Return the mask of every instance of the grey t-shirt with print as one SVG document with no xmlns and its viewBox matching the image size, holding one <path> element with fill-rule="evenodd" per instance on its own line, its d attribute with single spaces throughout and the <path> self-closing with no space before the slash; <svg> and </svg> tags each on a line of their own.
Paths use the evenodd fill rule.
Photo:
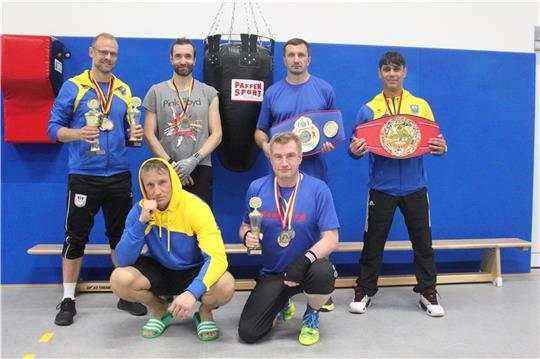
<svg viewBox="0 0 540 359">
<path fill-rule="evenodd" d="M 144 109 L 157 114 L 157 131 L 156 135 L 167 154 L 175 161 L 181 160 L 190 157 L 199 150 L 209 137 L 208 112 L 210 104 L 218 92 L 212 87 L 194 79 L 192 91 L 189 99 L 187 113 L 188 121 L 183 114 L 182 105 L 175 90 L 170 87 L 166 81 L 153 85 L 146 95 L 143 103 Z M 200 165 L 211 166 L 211 156 L 209 155 L 200 161 Z M 180 95 L 185 102 L 190 91 L 180 91 Z"/>
</svg>

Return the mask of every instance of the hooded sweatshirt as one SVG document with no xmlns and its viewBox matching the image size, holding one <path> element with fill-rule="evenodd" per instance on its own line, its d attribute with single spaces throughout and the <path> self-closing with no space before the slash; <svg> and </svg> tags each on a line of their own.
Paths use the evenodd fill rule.
<svg viewBox="0 0 540 359">
<path fill-rule="evenodd" d="M 145 243 L 148 249 L 145 255 L 153 258 L 167 268 L 174 270 L 184 270 L 198 266 L 202 266 L 198 275 L 186 289 L 198 299 L 226 272 L 228 264 L 223 241 L 212 212 L 206 203 L 198 197 L 182 189 L 181 183 L 173 168 L 167 161 L 160 159 L 167 167 L 172 184 L 171 199 L 166 209 L 162 210 L 156 209 L 148 223 L 142 223 L 139 219 L 143 204 L 148 198 L 144 188 L 139 169 L 139 182 L 144 198 L 133 207 L 128 215 L 123 235 L 115 250 L 118 263 L 123 267 L 133 265 L 137 260 Z"/>
</svg>

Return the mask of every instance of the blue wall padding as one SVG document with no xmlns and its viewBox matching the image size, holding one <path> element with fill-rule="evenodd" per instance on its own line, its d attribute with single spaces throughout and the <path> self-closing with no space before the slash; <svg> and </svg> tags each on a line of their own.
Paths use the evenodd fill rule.
<svg viewBox="0 0 540 359">
<path fill-rule="evenodd" d="M 404 86 L 413 93 L 428 100 L 449 146 L 449 154 L 440 158 L 426 155 L 434 239 L 514 237 L 530 240 L 533 179 L 535 60 L 534 54 L 418 48 L 393 48 L 404 52 L 410 70 Z M 31 256 L 25 253 L 31 246 L 41 243 L 62 243 L 64 234 L 65 204 L 67 173 L 67 150 L 62 144 L 42 145 L 4 144 L 2 120 L 2 232 L 2 283 L 61 283 L 61 256 Z M 383 52 L 392 48 L 373 46 L 313 44 L 310 72 L 329 81 L 336 90 L 338 104 L 343 112 L 346 132 L 352 133 L 354 117 L 360 106 L 371 99 L 382 88 L 377 73 L 378 59 Z M 347 154 L 347 144 L 340 144 L 335 151 L 326 156 L 330 172 L 330 185 L 341 224 L 340 237 L 341 241 L 358 241 L 362 239 L 364 225 L 367 175 L 367 159 L 353 161 Z M 172 73 L 168 56 L 171 39 L 120 38 L 120 57 L 114 74 L 130 85 L 135 96 L 143 97 L 151 85 L 169 78 Z M 265 157 L 260 154 L 255 166 L 247 172 L 239 173 L 225 170 L 214 156 L 214 212 L 226 242 L 238 242 L 237 232 L 242 216 L 245 191 L 252 180 L 265 174 L 268 169 Z M 89 67 L 88 49 L 90 37 L 60 37 L 73 57 L 64 64 L 66 79 Z M 481 251 L 438 251 L 438 266 L 441 271 L 476 271 Z M 507 249 L 502 252 L 503 272 L 528 272 L 530 268 L 530 251 Z M 106 279 L 111 267 L 110 258 L 87 256 L 81 276 L 85 279 Z M 386 254 L 382 273 L 412 273 L 412 252 Z M 249 277 L 261 259 L 244 256 L 228 256 L 234 275 Z M 354 274 L 359 254 L 341 254 L 332 256 L 344 273 Z M 135 176 L 141 162 L 151 155 L 147 147 L 129 150 L 131 168 Z M 389 240 L 404 240 L 408 238 L 402 215 L 397 212 Z M 106 243 L 103 221 L 100 212 L 91 235 L 91 243 Z M 282 42 L 276 49 L 274 79 L 278 80 L 286 76 L 281 57 Z M 202 40 L 196 40 L 199 58 L 193 75 L 202 80 Z M 135 177 L 133 191 L 135 199 L 140 199 L 140 191 Z M 32 116 L 32 106 L 29 100 L 28 115 Z"/>
</svg>

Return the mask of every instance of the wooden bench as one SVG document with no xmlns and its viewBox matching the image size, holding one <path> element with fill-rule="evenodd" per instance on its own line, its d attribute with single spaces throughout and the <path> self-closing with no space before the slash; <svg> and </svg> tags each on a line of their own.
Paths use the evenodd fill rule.
<svg viewBox="0 0 540 359">
<path fill-rule="evenodd" d="M 496 238 L 492 239 L 469 239 L 433 240 L 433 247 L 436 250 L 482 249 L 480 272 L 437 274 L 437 284 L 460 283 L 491 282 L 496 286 L 502 286 L 501 253 L 501 248 L 518 248 L 526 251 L 531 247 L 531 243 L 522 239 L 512 238 Z M 378 284 L 382 286 L 405 285 L 416 285 L 416 279 L 414 275 L 379 276 Z M 38 244 L 29 249 L 27 253 L 33 255 L 61 255 L 63 245 L 49 244 Z M 80 282 L 76 289 L 81 292 L 110 291 L 109 283 L 105 281 Z M 87 244 L 84 255 L 110 255 L 110 249 L 108 244 Z M 413 249 L 410 241 L 387 241 L 384 251 L 408 251 Z M 337 252 L 359 252 L 363 250 L 363 242 L 340 242 Z M 234 255 L 247 254 L 246 248 L 241 243 L 235 244 L 226 243 L 225 247 L 227 254 Z M 336 288 L 349 288 L 355 286 L 355 277 L 339 277 L 336 282 Z M 238 290 L 250 290 L 255 286 L 255 281 L 250 279 L 237 279 L 235 287 Z"/>
</svg>

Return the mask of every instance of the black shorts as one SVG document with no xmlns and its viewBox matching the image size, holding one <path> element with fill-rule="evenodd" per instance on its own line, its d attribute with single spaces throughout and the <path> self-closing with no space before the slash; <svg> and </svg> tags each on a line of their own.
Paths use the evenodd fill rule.
<svg viewBox="0 0 540 359">
<path fill-rule="evenodd" d="M 149 281 L 151 285 L 150 291 L 159 296 L 164 296 L 177 295 L 185 291 L 186 288 L 191 284 L 193 280 L 200 272 L 202 265 L 199 265 L 189 269 L 183 270 L 172 270 L 164 266 L 153 258 L 146 256 L 140 256 L 133 267 L 139 270 Z"/>
</svg>

